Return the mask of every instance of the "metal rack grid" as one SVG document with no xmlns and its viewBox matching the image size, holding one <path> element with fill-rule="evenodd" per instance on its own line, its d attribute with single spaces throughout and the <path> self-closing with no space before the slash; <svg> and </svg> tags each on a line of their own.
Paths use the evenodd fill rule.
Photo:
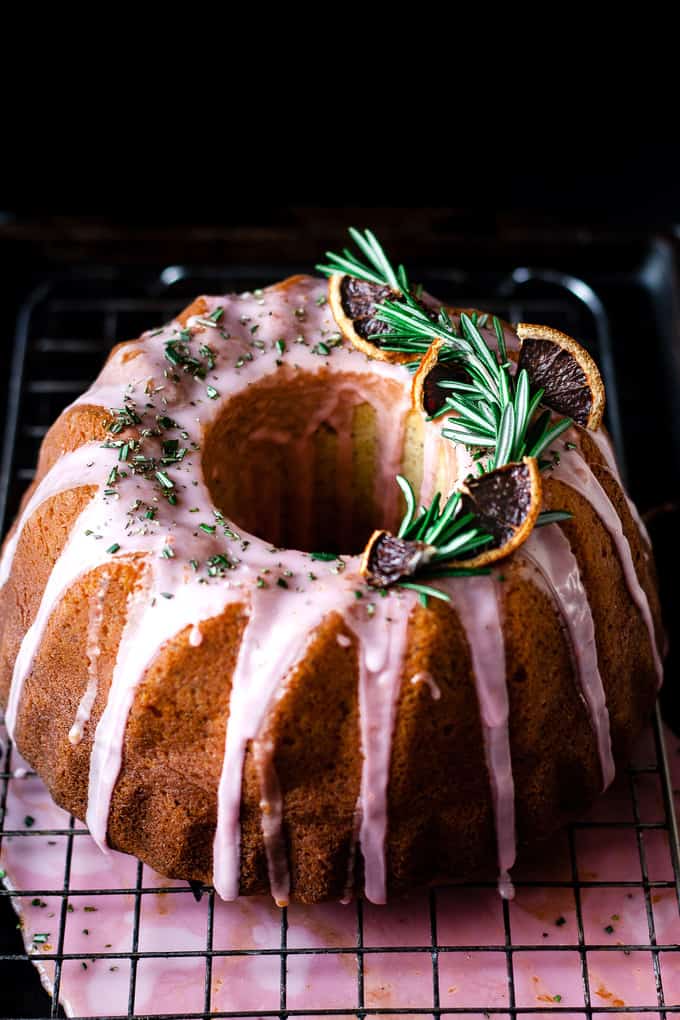
<svg viewBox="0 0 680 1020">
<path fill-rule="evenodd" d="M 112 889 L 72 889 L 71 874 L 74 840 L 88 834 L 72 817 L 66 829 L 2 828 L 12 775 L 12 747 L 8 744 L 0 761 L 0 837 L 63 837 L 66 841 L 63 881 L 60 889 L 0 890 L 3 898 L 52 896 L 60 899 L 58 941 L 52 954 L 19 952 L 0 955 L 0 961 L 54 960 L 54 996 L 50 1017 L 63 1015 L 58 1004 L 64 962 L 95 959 L 130 962 L 127 1018 L 134 1018 L 138 963 L 146 958 L 203 958 L 205 973 L 203 1012 L 153 1014 L 161 1020 L 239 1016 L 372 1016 L 405 1014 L 422 1016 L 563 1013 L 591 1016 L 601 1013 L 653 1013 L 663 1017 L 680 1012 L 680 1004 L 667 1001 L 659 953 L 671 954 L 680 969 L 680 945 L 658 943 L 652 897 L 657 890 L 672 889 L 680 912 L 680 851 L 667 758 L 658 712 L 653 721 L 655 762 L 627 769 L 633 822 L 576 822 L 567 831 L 571 876 L 564 881 L 517 881 L 517 888 L 572 889 L 576 913 L 576 944 L 556 945 L 514 943 L 509 904 L 502 902 L 503 942 L 497 945 L 445 945 L 438 936 L 438 890 L 429 893 L 429 942 L 416 946 L 377 946 L 365 944 L 363 903 L 357 902 L 354 946 L 301 947 L 288 945 L 288 910 L 281 910 L 279 947 L 267 949 L 216 949 L 213 945 L 215 902 L 213 889 L 196 890 L 206 901 L 206 944 L 201 950 L 147 952 L 139 949 L 143 896 L 158 892 L 187 895 L 182 887 L 144 885 L 143 865 L 137 864 L 135 885 Z M 24 308 L 18 327 L 11 380 L 0 487 L 0 526 L 15 509 L 21 489 L 30 481 L 40 439 L 61 409 L 89 383 L 111 343 L 168 318 L 195 293 L 251 288 L 282 275 L 281 267 L 234 270 L 168 268 L 159 273 L 136 274 L 134 281 L 112 270 L 77 273 L 41 285 Z M 479 291 L 470 279 L 436 272 L 420 274 L 431 290 L 457 304 L 489 306 L 512 320 L 549 321 L 578 337 L 596 337 L 591 347 L 604 369 L 609 399 L 609 426 L 622 456 L 614 364 L 605 310 L 596 294 L 582 281 L 561 274 L 519 269 Z M 64 942 L 69 903 L 74 897 L 132 895 L 134 904 L 131 950 L 127 953 L 65 953 Z M 267 955 L 280 958 L 280 999 L 278 1008 L 253 1011 L 211 1012 L 212 970 L 216 958 Z M 297 955 L 310 954 L 347 954 L 356 961 L 356 1001 L 342 1008 L 298 1009 L 288 1006 L 288 962 Z M 514 960 L 518 952 L 578 952 L 584 1006 L 531 1006 L 517 1003 Z M 503 954 L 507 980 L 507 1005 L 474 1008 L 441 1004 L 439 966 L 445 953 Z M 431 1005 L 383 1008 L 365 1003 L 365 964 L 373 954 L 417 953 L 431 958 L 432 1000 Z M 643 892 L 649 939 L 641 944 L 598 944 L 586 941 L 582 904 L 583 890 L 614 887 Z M 648 952 L 652 960 L 656 1005 L 602 1005 L 592 1002 L 588 958 L 589 952 Z M 641 880 L 611 882 L 585 880 L 579 874 L 576 833 L 594 826 L 634 830 Z M 662 831 L 668 840 L 674 879 L 650 880 L 647 864 L 644 833 L 650 830 Z M 663 794 L 663 822 L 642 822 L 637 785 L 643 774 L 657 775 Z M 533 283 L 530 296 L 524 296 L 523 284 Z M 490 883 L 477 883 L 471 888 L 489 888 Z"/>
</svg>

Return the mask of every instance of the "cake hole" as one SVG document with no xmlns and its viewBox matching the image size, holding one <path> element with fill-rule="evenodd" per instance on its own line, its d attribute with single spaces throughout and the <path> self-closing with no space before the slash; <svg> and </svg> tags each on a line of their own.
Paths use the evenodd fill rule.
<svg viewBox="0 0 680 1020">
<path fill-rule="evenodd" d="M 374 528 L 397 528 L 404 506 L 392 473 L 385 470 L 400 430 L 393 411 L 404 400 L 401 385 L 390 378 L 296 372 L 286 367 L 272 380 L 263 380 L 233 398 L 203 441 L 203 471 L 214 502 L 229 521 L 277 547 L 347 554 L 360 552 Z M 401 449 L 397 449 L 396 468 L 409 477 L 417 490 L 422 474 L 422 425 L 418 416 L 409 416 Z"/>
</svg>

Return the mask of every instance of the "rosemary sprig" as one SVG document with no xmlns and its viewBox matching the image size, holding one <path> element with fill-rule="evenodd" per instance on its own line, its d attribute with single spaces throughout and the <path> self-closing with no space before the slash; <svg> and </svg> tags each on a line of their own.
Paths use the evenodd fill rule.
<svg viewBox="0 0 680 1020">
<path fill-rule="evenodd" d="M 341 254 L 326 252 L 327 263 L 315 267 L 327 277 L 340 272 L 391 290 L 395 296 L 376 305 L 375 316 L 391 328 L 380 337 L 382 349 L 423 357 L 435 339 L 441 341 L 437 359 L 439 363 L 454 362 L 465 370 L 466 380 L 452 379 L 437 383 L 447 393 L 437 417 L 448 415 L 442 436 L 476 450 L 477 468 L 481 474 L 528 456 L 538 458 L 573 422 L 567 417 L 553 423 L 549 410 L 536 415 L 544 393 L 543 389 L 531 390 L 528 373 L 524 369 L 513 376 L 501 322 L 496 316 L 492 320 L 497 342 L 497 352 L 488 345 L 479 329 L 487 324 L 488 317 L 461 313 L 459 331 L 445 308 L 441 307 L 436 317 L 419 302 L 420 290 L 412 291 L 404 265 L 395 270 L 374 234 L 368 229 L 362 233 L 351 227 L 348 233 L 365 258 L 365 262 L 346 247 Z M 437 493 L 428 507 L 417 508 L 415 496 L 407 479 L 396 476 L 406 502 L 406 511 L 396 538 L 406 543 L 422 543 L 420 564 L 414 568 L 419 580 L 399 580 L 398 586 L 418 591 L 426 605 L 428 596 L 449 599 L 444 592 L 422 583 L 420 579 L 490 572 L 485 568 L 472 570 L 455 566 L 455 560 L 491 543 L 492 537 L 476 524 L 473 513 L 461 514 L 461 493 L 452 493 L 441 507 L 441 494 Z M 545 511 L 536 523 L 543 525 L 568 519 L 571 515 L 564 511 Z M 417 369 L 417 361 L 409 367 Z"/>
<path fill-rule="evenodd" d="M 461 492 L 452 493 L 442 506 L 440 493 L 436 494 L 429 507 L 417 507 L 414 492 L 408 480 L 400 474 L 395 477 L 406 500 L 406 510 L 396 536 L 405 541 L 424 543 L 427 548 L 426 562 L 416 573 L 424 580 L 445 577 L 458 577 L 489 573 L 488 568 L 457 567 L 452 561 L 470 554 L 491 542 L 493 538 L 479 526 L 471 513 L 461 515 Z M 449 596 L 438 589 L 431 588 L 416 581 L 401 581 L 398 586 L 449 601 Z"/>
<path fill-rule="evenodd" d="M 543 389 L 531 392 L 527 373 L 524 369 L 515 376 L 511 375 L 501 322 L 493 316 L 493 323 L 498 342 L 498 353 L 494 352 L 485 341 L 475 321 L 464 312 L 460 317 L 460 333 L 455 327 L 446 310 L 442 308 L 435 323 L 418 305 L 395 301 L 387 301 L 377 306 L 377 316 L 392 327 L 391 333 L 383 334 L 381 345 L 386 349 L 412 354 L 423 354 L 436 337 L 442 340 L 438 361 L 454 361 L 464 368 L 469 381 L 445 380 L 438 385 L 449 393 L 437 418 L 453 411 L 441 433 L 445 438 L 470 447 L 489 448 L 490 455 L 481 470 L 492 470 L 527 456 L 537 457 L 573 422 L 567 417 L 553 424 L 548 411 L 532 422 L 543 395 Z"/>
<path fill-rule="evenodd" d="M 554 510 L 552 511 L 542 511 L 538 516 L 535 527 L 540 527 L 555 523 L 561 522 L 572 519 L 573 515 L 570 511 Z"/>
<path fill-rule="evenodd" d="M 405 267 L 400 264 L 395 270 L 374 234 L 368 228 L 362 233 L 351 226 L 349 230 L 350 236 L 365 257 L 367 262 L 363 262 L 351 250 L 344 248 L 342 254 L 326 252 L 327 264 L 317 264 L 316 269 L 327 276 L 339 273 L 345 273 L 356 278 L 381 286 L 386 286 L 403 297 L 410 295 L 410 287 Z"/>
<path fill-rule="evenodd" d="M 362 570 L 372 586 L 385 588 L 392 585 L 417 592 L 426 607 L 429 596 L 450 602 L 450 597 L 446 592 L 427 583 L 445 577 L 461 577 L 490 573 L 489 567 L 476 567 L 465 561 L 469 554 L 488 546 L 492 538 L 474 512 L 461 513 L 462 503 L 461 493 L 453 493 L 441 507 L 441 495 L 437 493 L 429 507 L 417 507 L 414 492 L 406 478 L 398 474 L 397 480 L 406 501 L 406 510 L 396 537 L 384 532 L 378 532 L 369 543 Z M 539 516 L 535 526 L 543 526 L 570 519 L 573 515 L 567 511 L 543 511 Z"/>
</svg>

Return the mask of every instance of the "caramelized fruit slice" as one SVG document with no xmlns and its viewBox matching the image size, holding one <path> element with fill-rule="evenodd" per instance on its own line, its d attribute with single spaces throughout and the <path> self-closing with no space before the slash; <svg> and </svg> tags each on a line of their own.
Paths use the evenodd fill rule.
<svg viewBox="0 0 680 1020">
<path fill-rule="evenodd" d="M 405 363 L 415 360 L 420 356 L 383 349 L 379 337 L 391 331 L 390 325 L 377 318 L 375 311 L 377 305 L 385 301 L 397 301 L 401 297 L 400 293 L 385 285 L 381 285 L 356 278 L 348 274 L 332 274 L 328 281 L 328 299 L 331 310 L 337 324 L 344 336 L 358 349 L 371 358 L 394 363 Z M 432 317 L 436 318 L 436 312 L 432 310 Z M 430 315 L 430 308 L 425 309 Z"/>
<path fill-rule="evenodd" d="M 507 556 L 524 543 L 535 525 L 541 508 L 542 492 L 540 472 L 535 458 L 526 457 L 520 462 L 512 462 L 468 482 L 463 488 L 462 513 L 473 513 L 480 527 L 493 536 L 494 546 L 471 559 L 455 562 L 459 565 L 469 567 L 485 566 Z"/>
<path fill-rule="evenodd" d="M 517 371 L 526 370 L 532 390 L 542 388 L 544 392 L 541 401 L 544 406 L 571 418 L 578 424 L 596 431 L 601 423 L 605 405 L 605 391 L 598 367 L 586 350 L 569 336 L 547 326 L 519 322 L 516 329 L 522 343 Z"/>
<path fill-rule="evenodd" d="M 469 382 L 469 377 L 462 365 L 454 359 L 439 363 L 439 353 L 444 342 L 437 337 L 432 343 L 423 357 L 413 378 L 412 389 L 412 397 L 413 407 L 424 413 L 429 419 L 437 416 L 444 406 L 449 391 L 438 384 L 445 380 L 453 380 L 459 382 Z"/>
<path fill-rule="evenodd" d="M 385 587 L 413 574 L 427 562 L 431 548 L 422 542 L 406 540 L 395 536 L 384 530 L 375 530 L 371 536 L 362 556 L 360 572 L 373 587 Z"/>
<path fill-rule="evenodd" d="M 328 299 L 331 310 L 337 324 L 346 339 L 368 356 L 380 360 L 394 362 L 402 362 L 410 360 L 408 356 L 395 352 L 386 351 L 381 348 L 379 342 L 380 335 L 390 331 L 390 327 L 375 316 L 375 306 L 386 300 L 397 300 L 400 296 L 389 287 L 358 279 L 347 274 L 333 274 L 328 280 Z"/>
<path fill-rule="evenodd" d="M 450 496 L 439 522 L 427 527 L 436 516 L 438 497 L 425 513 L 424 535 L 428 541 L 410 540 L 379 529 L 373 533 L 363 553 L 360 572 L 371 586 L 386 587 L 423 570 L 423 579 L 454 575 L 458 572 L 482 568 L 509 555 L 526 540 L 538 520 L 542 497 L 540 472 L 535 458 L 526 458 L 521 462 L 509 463 L 464 485 L 459 505 L 460 514 L 455 510 L 452 517 L 448 510 L 459 496 Z M 469 529 L 467 535 L 458 532 L 458 548 L 462 543 L 482 545 L 485 550 L 472 558 L 456 558 L 451 551 L 455 544 L 443 523 L 445 517 L 451 525 L 456 520 Z M 412 494 L 407 519 L 413 519 L 414 502 Z M 406 528 L 405 535 L 412 533 L 412 525 Z"/>
</svg>

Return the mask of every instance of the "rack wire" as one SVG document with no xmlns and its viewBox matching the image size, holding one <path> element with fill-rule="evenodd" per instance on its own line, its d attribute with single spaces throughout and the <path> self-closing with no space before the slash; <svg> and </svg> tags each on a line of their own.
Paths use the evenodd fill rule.
<svg viewBox="0 0 680 1020">
<path fill-rule="evenodd" d="M 457 945 L 443 925 L 442 902 L 450 893 L 435 889 L 427 894 L 425 935 L 415 944 L 379 944 L 367 936 L 367 907 L 359 902 L 345 909 L 353 911 L 353 937 L 344 945 L 298 945 L 295 918 L 290 909 L 280 911 L 278 944 L 266 948 L 222 947 L 215 942 L 216 899 L 212 888 L 193 889 L 205 913 L 205 944 L 199 949 L 146 949 L 143 934 L 145 898 L 155 895 L 192 896 L 186 885 L 149 883 L 147 870 L 137 862 L 134 882 L 110 888 L 73 888 L 72 869 L 76 841 L 88 838 L 87 830 L 73 816 L 63 828 L 7 827 L 4 822 L 11 784 L 23 781 L 14 774 L 15 750 L 5 741 L 0 759 L 0 840 L 55 839 L 65 843 L 62 881 L 58 888 L 0 889 L 0 900 L 49 897 L 58 903 L 58 932 L 52 952 L 17 950 L 0 954 L 0 966 L 6 968 L 29 961 L 54 962 L 53 1000 L 46 1016 L 61 1016 L 59 998 L 67 966 L 99 960 L 129 965 L 127 1012 L 114 1014 L 131 1018 L 152 1015 L 135 1013 L 140 963 L 156 959 L 201 962 L 203 970 L 203 1001 L 201 1011 L 152 1014 L 159 1020 L 205 1020 L 210 1017 L 379 1016 L 512 1016 L 549 1013 L 589 1017 L 603 1013 L 668 1016 L 680 1013 L 680 1004 L 666 990 L 680 972 L 680 938 L 667 943 L 657 938 L 655 896 L 672 895 L 680 919 L 680 852 L 670 773 L 659 713 L 653 718 L 653 746 L 649 758 L 626 771 L 631 815 L 628 821 L 580 821 L 567 828 L 568 876 L 556 880 L 519 877 L 517 890 L 568 890 L 573 897 L 575 925 L 571 941 L 516 941 L 511 905 L 499 900 L 502 922 L 496 942 Z M 91 382 L 111 344 L 166 320 L 197 293 L 251 289 L 286 274 L 282 267 L 224 269 L 171 267 L 159 272 L 129 273 L 106 269 L 62 275 L 41 284 L 24 307 L 18 325 L 11 376 L 0 485 L 0 529 L 17 508 L 19 494 L 31 478 L 39 444 L 50 422 Z M 590 347 L 604 369 L 609 401 L 609 424 L 619 455 L 623 455 L 614 361 L 605 309 L 597 295 L 582 281 L 565 275 L 522 268 L 485 283 L 482 292 L 473 277 L 439 270 L 420 274 L 429 289 L 458 305 L 488 307 L 512 320 L 548 321 L 581 339 L 593 337 Z M 72 904 L 106 896 L 129 896 L 134 903 L 130 949 L 126 953 L 65 951 L 67 921 Z M 223 958 L 271 957 L 279 975 L 278 1002 L 253 1010 L 214 1009 L 214 971 Z M 517 966 L 522 953 L 577 954 L 582 998 L 580 1003 L 529 1003 L 518 988 Z M 610 890 L 643 897 L 647 936 L 641 941 L 623 943 L 593 939 L 584 918 L 583 899 L 591 890 Z M 346 1002 L 322 1008 L 296 1005 L 289 978 L 297 957 L 343 957 L 353 965 L 356 976 Z M 600 999 L 592 986 L 592 954 L 648 954 L 653 978 L 653 1001 L 619 1005 Z M 578 845 L 584 833 L 606 830 L 634 834 L 640 875 L 614 880 L 589 878 L 579 862 Z M 491 963 L 503 960 L 505 993 L 502 1004 L 451 1005 L 442 977 L 454 957 L 462 963 L 480 954 Z M 371 991 L 370 973 L 378 956 L 396 971 L 414 956 L 430 971 L 428 1002 L 380 1005 Z M 649 870 L 647 840 L 658 832 L 667 844 L 668 868 L 661 879 Z M 652 822 L 643 817 L 639 788 L 649 780 L 659 784 L 662 816 Z M 489 882 L 464 886 L 484 896 Z"/>
</svg>

